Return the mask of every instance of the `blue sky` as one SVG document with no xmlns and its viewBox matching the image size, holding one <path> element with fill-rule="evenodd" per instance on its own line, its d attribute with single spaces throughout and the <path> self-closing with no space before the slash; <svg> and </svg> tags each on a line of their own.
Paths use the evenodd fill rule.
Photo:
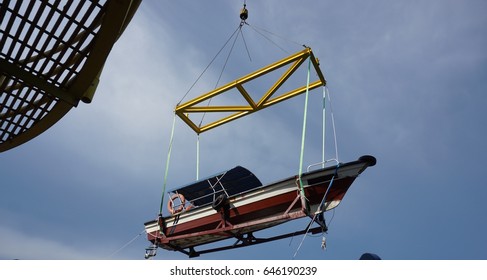
<svg viewBox="0 0 487 280">
<path fill-rule="evenodd" d="M 327 238 L 328 248 L 322 252 L 320 238 L 306 237 L 296 259 L 357 259 L 363 252 L 373 252 L 385 259 L 487 259 L 487 226 L 485 222 L 487 190 L 484 172 L 486 149 L 487 61 L 487 2 L 474 0 L 464 1 L 256 1 L 248 0 L 249 23 L 287 39 L 276 41 L 291 53 L 301 48 L 294 42 L 310 46 L 321 62 L 332 100 L 337 132 L 339 159 L 345 163 L 365 154 L 375 155 L 378 162 L 356 181 L 338 208 L 326 217 L 332 220 Z M 142 259 L 147 242 L 143 230 L 143 223 L 156 217 L 160 202 L 174 107 L 239 24 L 238 13 L 244 1 L 149 1 L 145 0 L 110 55 L 92 104 L 81 104 L 45 133 L 24 145 L 0 154 L 0 259 Z M 299 97 L 201 135 L 201 175 L 208 175 L 240 165 L 250 168 L 265 184 L 298 172 L 304 98 Z M 221 80 L 229 81 L 287 55 L 245 25 L 243 31 L 252 61 L 248 56 L 239 39 Z M 185 185 L 195 179 L 196 135 L 178 119 L 167 188 Z M 302 236 L 245 248 L 206 255 L 199 259 L 292 259 Z M 305 158 L 306 164 L 320 160 L 321 90 L 311 93 Z M 213 87 L 221 69 L 221 61 L 208 70 L 188 98 L 199 94 L 198 90 Z M 261 234 L 268 235 L 303 229 L 309 220 L 301 219 Z M 156 259 L 186 259 L 185 255 L 159 249 Z M 333 157 L 332 146 L 326 152 Z"/>
</svg>

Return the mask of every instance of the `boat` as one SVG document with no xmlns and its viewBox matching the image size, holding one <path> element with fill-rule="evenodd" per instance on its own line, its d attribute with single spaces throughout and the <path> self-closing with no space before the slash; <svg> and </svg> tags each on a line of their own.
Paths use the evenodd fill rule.
<svg viewBox="0 0 487 280">
<path fill-rule="evenodd" d="M 320 165 L 317 169 L 283 179 L 273 183 L 263 185 L 257 177 L 246 168 L 239 166 L 176 189 L 170 191 L 167 206 L 168 216 L 160 216 L 144 224 L 147 238 L 153 244 L 146 252 L 146 257 L 155 254 L 155 249 L 160 248 L 172 251 L 179 251 L 193 258 L 206 253 L 252 245 L 284 238 L 298 234 L 323 232 L 327 230 L 322 214 L 338 206 L 354 181 L 365 169 L 376 164 L 375 156 L 365 155 L 354 161 L 324 167 Z M 312 219 L 310 224 L 317 223 L 318 227 L 267 238 L 256 238 L 253 233 L 307 216 Z M 237 239 L 234 244 L 199 250 L 199 246 L 231 238 Z"/>
</svg>

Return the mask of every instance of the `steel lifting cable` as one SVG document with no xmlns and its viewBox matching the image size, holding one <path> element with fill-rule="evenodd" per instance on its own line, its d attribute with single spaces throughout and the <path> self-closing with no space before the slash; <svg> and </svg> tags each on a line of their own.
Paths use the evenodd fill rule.
<svg viewBox="0 0 487 280">
<path fill-rule="evenodd" d="M 194 87 L 216 59 L 233 37 L 238 31 L 240 28 L 240 24 L 237 28 L 231 35 L 223 45 L 217 53 L 212 59 L 202 72 L 197 78 L 187 91 L 180 100 L 177 104 L 178 105 L 184 100 L 189 93 Z"/>
<path fill-rule="evenodd" d="M 278 44 L 268 36 L 265 35 L 264 32 L 288 42 L 304 47 L 305 47 L 305 45 L 289 39 L 287 38 L 274 33 L 262 28 L 258 27 L 255 26 L 248 23 L 244 23 L 247 25 L 251 27 L 255 32 L 263 37 L 282 51 L 287 54 L 291 53 Z"/>
<path fill-rule="evenodd" d="M 252 61 L 252 60 L 249 49 L 246 42 L 244 35 L 241 28 L 240 29 L 239 35 L 240 34 L 241 34 L 243 43 L 250 61 Z M 242 23 L 241 26 L 243 26 Z"/>
<path fill-rule="evenodd" d="M 177 104 L 178 105 L 182 102 L 198 82 L 204 74 L 209 68 L 220 54 L 225 48 L 230 41 L 237 32 L 242 33 L 242 37 L 249 56 L 250 57 L 245 39 L 243 38 L 243 34 L 241 31 L 243 25 L 246 24 L 248 25 L 245 20 L 246 20 L 248 16 L 248 12 L 246 8 L 246 1 L 244 1 L 244 7 L 240 15 L 241 21 L 238 26 L 235 30 L 229 37 L 227 40 L 216 54 L 202 72 L 197 78 L 180 100 Z M 236 38 L 235 39 L 233 44 L 235 44 Z M 233 50 L 233 45 L 232 48 Z M 227 59 L 228 61 L 228 56 Z"/>
</svg>

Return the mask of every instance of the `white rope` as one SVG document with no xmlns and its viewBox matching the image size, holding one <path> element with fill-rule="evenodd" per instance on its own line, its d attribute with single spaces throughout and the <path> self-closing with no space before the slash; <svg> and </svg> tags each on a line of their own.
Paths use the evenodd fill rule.
<svg viewBox="0 0 487 280">
<path fill-rule="evenodd" d="M 323 91 L 322 108 L 322 168 L 324 168 L 326 163 L 325 151 L 326 135 L 326 87 L 323 87 Z"/>
<path fill-rule="evenodd" d="M 200 180 L 199 179 L 199 175 L 200 159 L 200 137 L 198 133 L 197 137 L 196 156 L 196 181 Z"/>
<path fill-rule="evenodd" d="M 145 232 L 145 228 L 143 231 L 138 234 L 124 245 L 115 251 L 106 258 L 109 259 L 110 259 L 116 254 L 132 243 Z"/>
<path fill-rule="evenodd" d="M 330 111 L 332 122 L 333 132 L 335 148 L 335 158 L 339 163 L 338 151 L 337 136 L 336 132 L 334 115 L 332 105 L 330 96 L 329 92 L 328 87 L 325 87 L 326 93 L 328 95 L 328 99 L 329 103 Z"/>
</svg>

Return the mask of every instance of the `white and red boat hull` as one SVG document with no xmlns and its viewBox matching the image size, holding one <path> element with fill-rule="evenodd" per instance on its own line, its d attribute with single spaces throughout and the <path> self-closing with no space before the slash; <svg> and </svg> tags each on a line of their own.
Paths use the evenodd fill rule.
<svg viewBox="0 0 487 280">
<path fill-rule="evenodd" d="M 337 207 L 354 181 L 367 167 L 375 164 L 375 157 L 365 156 L 356 161 L 305 173 L 300 177 L 293 177 L 271 184 L 266 185 L 244 193 L 229 198 L 227 209 L 217 211 L 210 205 L 181 212 L 171 216 L 164 217 L 145 223 L 146 232 L 148 240 L 159 247 L 169 250 L 179 250 L 234 237 L 238 238 L 245 234 L 275 226 L 288 221 L 306 216 L 312 216 L 317 211 L 325 197 L 324 203 L 320 209 L 325 212 Z M 299 182 L 302 182 L 302 190 Z"/>
</svg>

